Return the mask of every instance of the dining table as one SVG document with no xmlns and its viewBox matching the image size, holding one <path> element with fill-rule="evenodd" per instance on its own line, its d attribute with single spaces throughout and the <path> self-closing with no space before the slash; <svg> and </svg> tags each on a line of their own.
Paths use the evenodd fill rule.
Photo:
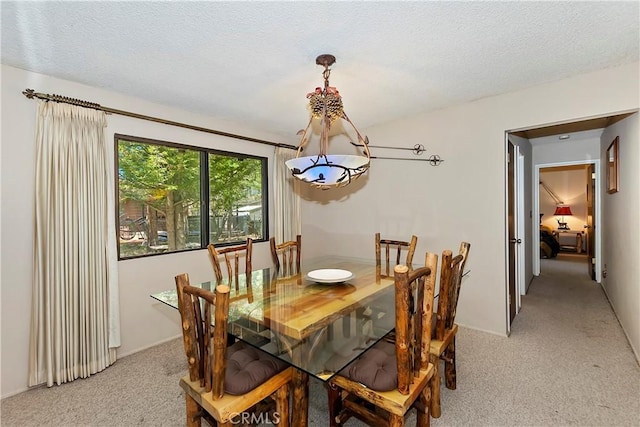
<svg viewBox="0 0 640 427">
<path fill-rule="evenodd" d="M 237 284 L 231 285 L 228 327 L 228 334 L 285 361 L 294 366 L 292 426 L 306 426 L 308 422 L 310 376 L 325 382 L 395 328 L 394 277 L 382 275 L 374 260 L 346 257 L 326 256 L 303 260 L 300 273 L 286 277 L 273 267 L 255 270 L 248 274 L 241 274 Z M 175 288 L 150 295 L 154 299 L 177 309 L 178 305 Z M 213 291 L 217 283 L 213 280 L 192 285 Z"/>
</svg>

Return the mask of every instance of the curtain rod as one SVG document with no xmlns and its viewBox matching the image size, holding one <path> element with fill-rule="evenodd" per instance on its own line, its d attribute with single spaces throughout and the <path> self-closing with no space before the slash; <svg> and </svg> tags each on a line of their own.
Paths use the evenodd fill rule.
<svg viewBox="0 0 640 427">
<path fill-rule="evenodd" d="M 115 114 L 170 125 L 198 131 L 262 144 L 278 147 L 296 150 L 297 147 L 287 144 L 278 143 L 211 129 L 183 123 L 140 114 L 136 113 L 102 106 L 99 104 L 54 94 L 53 95 L 36 92 L 32 89 L 27 89 L 21 93 L 30 99 L 36 98 L 44 100 L 70 104 L 103 111 L 109 114 Z"/>
<path fill-rule="evenodd" d="M 374 159 L 393 160 L 410 161 L 417 161 L 428 162 L 432 166 L 439 166 L 444 160 L 439 157 L 439 155 L 432 155 L 427 158 L 406 158 L 386 157 L 372 156 L 369 158 Z"/>
</svg>

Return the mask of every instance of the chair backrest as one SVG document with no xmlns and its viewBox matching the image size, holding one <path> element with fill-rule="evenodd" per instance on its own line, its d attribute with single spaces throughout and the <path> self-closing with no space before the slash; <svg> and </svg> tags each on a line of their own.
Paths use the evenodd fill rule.
<svg viewBox="0 0 640 427">
<path fill-rule="evenodd" d="M 245 269 L 247 287 L 250 287 L 252 268 L 252 239 L 248 238 L 245 244 L 231 247 L 216 248 L 213 244 L 208 244 L 208 250 L 212 263 L 216 279 L 216 283 L 219 284 L 223 281 L 223 275 L 221 265 L 221 258 L 224 258 L 227 272 L 227 277 L 229 286 L 234 285 L 236 291 L 239 291 L 239 276 L 240 272 L 239 263 L 240 258 L 245 257 Z"/>
<path fill-rule="evenodd" d="M 464 268 L 470 248 L 470 244 L 466 242 L 462 242 L 459 250 L 459 254 L 453 257 L 452 252 L 448 250 L 443 251 L 441 263 L 440 284 L 439 290 L 435 338 L 441 340 L 444 338 L 446 330 L 453 328 L 455 322 L 455 318 L 462 277 L 464 273 Z"/>
<path fill-rule="evenodd" d="M 301 265 L 301 235 L 297 235 L 295 240 L 284 242 L 280 244 L 276 244 L 274 236 L 270 238 L 270 245 L 272 257 L 277 271 L 283 276 L 288 276 L 300 273 Z"/>
<path fill-rule="evenodd" d="M 220 400 L 224 394 L 224 382 L 226 365 L 225 352 L 227 345 L 227 323 L 229 308 L 229 296 L 230 288 L 226 285 L 217 285 L 215 293 L 201 288 L 190 286 L 188 274 L 181 274 L 175 277 L 179 309 L 181 317 L 184 346 L 188 362 L 190 381 L 200 380 L 200 384 L 207 392 L 212 391 L 212 400 Z M 212 338 L 212 309 L 214 314 L 213 340 Z"/>
<path fill-rule="evenodd" d="M 429 352 L 431 340 L 431 327 L 434 295 L 438 258 L 437 254 L 427 253 L 425 257 L 425 266 L 412 270 L 406 265 L 398 265 L 394 268 L 396 325 L 395 334 L 395 341 L 398 375 L 398 391 L 402 394 L 408 394 L 414 377 L 419 375 L 419 371 L 427 369 L 430 359 Z"/>
<path fill-rule="evenodd" d="M 377 275 L 382 275 L 382 252 L 384 248 L 385 256 L 384 260 L 385 262 L 384 276 L 389 276 L 391 271 L 390 269 L 392 265 L 404 264 L 410 268 L 412 267 L 412 261 L 415 251 L 417 243 L 417 236 L 413 235 L 411 238 L 410 242 L 404 241 L 385 239 L 381 239 L 380 233 L 375 233 L 376 265 Z M 406 258 L 404 262 L 401 262 L 401 255 L 404 249 L 406 252 Z M 395 250 L 395 260 L 393 264 L 391 264 L 390 255 Z"/>
</svg>

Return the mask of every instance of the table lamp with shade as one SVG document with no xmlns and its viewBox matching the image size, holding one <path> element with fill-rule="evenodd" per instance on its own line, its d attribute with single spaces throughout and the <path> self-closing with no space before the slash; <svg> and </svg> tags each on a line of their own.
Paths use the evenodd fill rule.
<svg viewBox="0 0 640 427">
<path fill-rule="evenodd" d="M 564 216 L 568 216 L 572 215 L 571 209 L 568 205 L 560 204 L 562 205 L 557 205 L 554 214 L 554 216 L 560 216 L 561 218 L 562 219 L 557 219 L 558 225 L 558 229 L 561 230 L 570 230 L 570 229 L 564 219 Z"/>
</svg>

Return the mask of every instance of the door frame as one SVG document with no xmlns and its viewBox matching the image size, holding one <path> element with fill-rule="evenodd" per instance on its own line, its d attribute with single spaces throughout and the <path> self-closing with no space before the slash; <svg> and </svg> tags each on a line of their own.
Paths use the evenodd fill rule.
<svg viewBox="0 0 640 427">
<path fill-rule="evenodd" d="M 516 153 L 517 157 L 516 168 L 516 196 L 517 210 L 516 225 L 518 233 L 522 240 L 522 245 L 519 251 L 517 261 L 517 282 L 516 286 L 517 294 L 516 298 L 517 304 L 517 310 L 516 314 L 518 314 L 521 308 L 521 296 L 526 294 L 526 289 L 527 285 L 525 275 L 525 259 L 526 253 L 525 249 L 530 242 L 527 242 L 525 230 L 525 206 L 524 202 L 525 188 L 524 189 L 525 179 L 524 175 L 525 169 L 525 156 L 520 152 L 519 147 Z"/>
<path fill-rule="evenodd" d="M 593 164 L 595 169 L 595 181 L 594 210 L 596 215 L 594 227 L 595 231 L 594 235 L 595 241 L 595 268 L 596 282 L 601 283 L 602 268 L 601 267 L 601 180 L 600 159 L 594 159 L 590 160 L 572 161 L 540 164 L 534 165 L 534 177 L 533 181 L 535 188 L 533 192 L 533 218 L 539 218 L 539 195 L 540 169 L 565 166 L 584 165 Z M 540 257 L 539 250 L 533 250 L 533 272 L 534 276 L 540 276 Z M 540 243 L 538 230 L 534 229 L 532 234 L 534 248 L 539 248 Z M 539 227 L 538 221 L 534 221 L 534 227 Z"/>
<path fill-rule="evenodd" d="M 515 298 L 515 316 L 517 316 L 521 308 L 521 296 L 525 294 L 526 290 L 525 277 L 525 253 L 524 248 L 527 243 L 525 234 L 524 189 L 524 168 L 525 156 L 521 151 L 519 145 L 509 140 L 509 132 L 505 132 L 505 137 L 505 160 L 509 163 L 509 146 L 513 147 L 513 155 L 514 159 L 513 170 L 513 184 L 514 238 L 522 240 L 519 244 L 511 244 L 509 240 L 509 206 L 508 183 L 507 186 L 507 194 L 505 206 L 505 218 L 507 218 L 505 226 L 505 231 L 506 241 L 505 248 L 507 256 L 507 260 L 505 272 L 506 278 L 506 291 L 505 296 L 507 335 L 509 335 L 511 330 L 510 287 L 510 270 L 509 254 L 512 248 L 516 249 L 515 258 L 514 274 L 515 282 L 514 286 Z M 507 184 L 512 178 L 509 174 L 508 164 L 505 170 Z"/>
</svg>

